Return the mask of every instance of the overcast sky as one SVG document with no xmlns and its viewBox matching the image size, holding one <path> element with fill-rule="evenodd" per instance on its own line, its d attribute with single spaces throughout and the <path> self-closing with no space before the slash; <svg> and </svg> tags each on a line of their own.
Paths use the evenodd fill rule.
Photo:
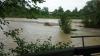
<svg viewBox="0 0 100 56">
<path fill-rule="evenodd" d="M 85 6 L 87 1 L 91 1 L 89 0 L 46 0 L 46 2 L 39 4 L 37 5 L 42 8 L 44 7 L 48 7 L 49 9 L 49 11 L 53 11 L 53 10 L 58 8 L 60 6 L 65 10 L 69 9 L 70 10 L 72 11 L 76 6 L 78 9 L 79 10 Z"/>
</svg>

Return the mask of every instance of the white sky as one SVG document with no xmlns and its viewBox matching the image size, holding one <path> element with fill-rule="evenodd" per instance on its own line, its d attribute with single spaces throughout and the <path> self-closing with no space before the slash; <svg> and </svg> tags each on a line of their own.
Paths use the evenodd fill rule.
<svg viewBox="0 0 100 56">
<path fill-rule="evenodd" d="M 44 7 L 48 7 L 49 9 L 49 11 L 53 11 L 53 10 L 58 8 L 60 6 L 65 10 L 67 10 L 68 9 L 72 11 L 74 9 L 75 9 L 76 6 L 78 9 L 79 10 L 85 6 L 87 1 L 91 1 L 89 0 L 46 0 L 46 2 L 40 4 L 36 4 L 40 7 L 43 8 Z"/>
</svg>

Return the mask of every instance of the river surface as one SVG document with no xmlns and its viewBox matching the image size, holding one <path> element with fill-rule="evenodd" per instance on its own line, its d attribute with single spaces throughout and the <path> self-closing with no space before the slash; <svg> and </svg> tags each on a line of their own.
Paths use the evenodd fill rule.
<svg viewBox="0 0 100 56">
<path fill-rule="evenodd" d="M 82 39 L 80 38 L 72 38 L 69 36 L 75 35 L 75 36 L 79 35 L 77 36 L 81 35 L 79 36 L 84 35 L 100 35 L 100 29 L 86 28 L 84 28 L 82 23 L 81 22 L 80 24 L 81 20 L 72 20 L 71 27 L 72 25 L 72 29 L 77 29 L 77 31 L 73 31 L 69 34 L 65 34 L 63 33 L 58 25 L 58 19 L 33 19 L 17 18 L 7 18 L 7 20 L 11 23 L 4 26 L 2 27 L 4 27 L 4 31 L 13 30 L 11 29 L 21 28 L 23 29 L 21 33 L 20 31 L 20 38 L 24 38 L 26 40 L 24 41 L 30 42 L 34 42 L 38 39 L 42 40 L 43 41 L 47 40 L 49 37 L 52 37 L 51 40 L 52 43 L 54 44 L 58 42 L 66 42 L 64 43 L 73 42 L 69 45 L 74 45 L 76 47 L 82 46 Z M 16 47 L 16 45 L 11 38 L 8 37 L 8 39 L 3 33 L 1 29 L 0 32 L 0 41 L 4 42 L 6 46 L 7 45 L 9 47 Z M 98 37 L 92 37 L 90 38 L 85 38 L 85 46 L 96 45 L 100 45 L 100 38 Z M 44 23 L 47 22 L 55 24 L 56 25 L 50 26 L 45 26 Z"/>
</svg>

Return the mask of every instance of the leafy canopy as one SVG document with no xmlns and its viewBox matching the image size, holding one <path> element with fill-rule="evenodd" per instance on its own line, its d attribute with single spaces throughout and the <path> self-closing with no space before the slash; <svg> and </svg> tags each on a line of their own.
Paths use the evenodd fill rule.
<svg viewBox="0 0 100 56">
<path fill-rule="evenodd" d="M 7 10 L 15 7 L 16 9 L 20 6 L 21 7 L 26 7 L 24 8 L 28 7 L 31 8 L 32 7 L 36 8 L 37 6 L 36 5 L 37 3 L 41 3 L 45 1 L 43 0 L 0 0 L 0 17 L 4 18 L 6 13 L 9 12 Z"/>
</svg>

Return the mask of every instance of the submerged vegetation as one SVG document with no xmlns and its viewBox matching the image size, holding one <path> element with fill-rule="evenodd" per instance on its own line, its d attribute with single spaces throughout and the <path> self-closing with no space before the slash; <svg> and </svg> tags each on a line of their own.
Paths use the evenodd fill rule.
<svg viewBox="0 0 100 56">
<path fill-rule="evenodd" d="M 71 32 L 71 27 L 70 23 L 71 25 L 71 20 L 68 18 L 63 14 L 63 16 L 62 14 L 59 21 L 59 25 L 62 31 L 67 34 Z"/>
</svg>

